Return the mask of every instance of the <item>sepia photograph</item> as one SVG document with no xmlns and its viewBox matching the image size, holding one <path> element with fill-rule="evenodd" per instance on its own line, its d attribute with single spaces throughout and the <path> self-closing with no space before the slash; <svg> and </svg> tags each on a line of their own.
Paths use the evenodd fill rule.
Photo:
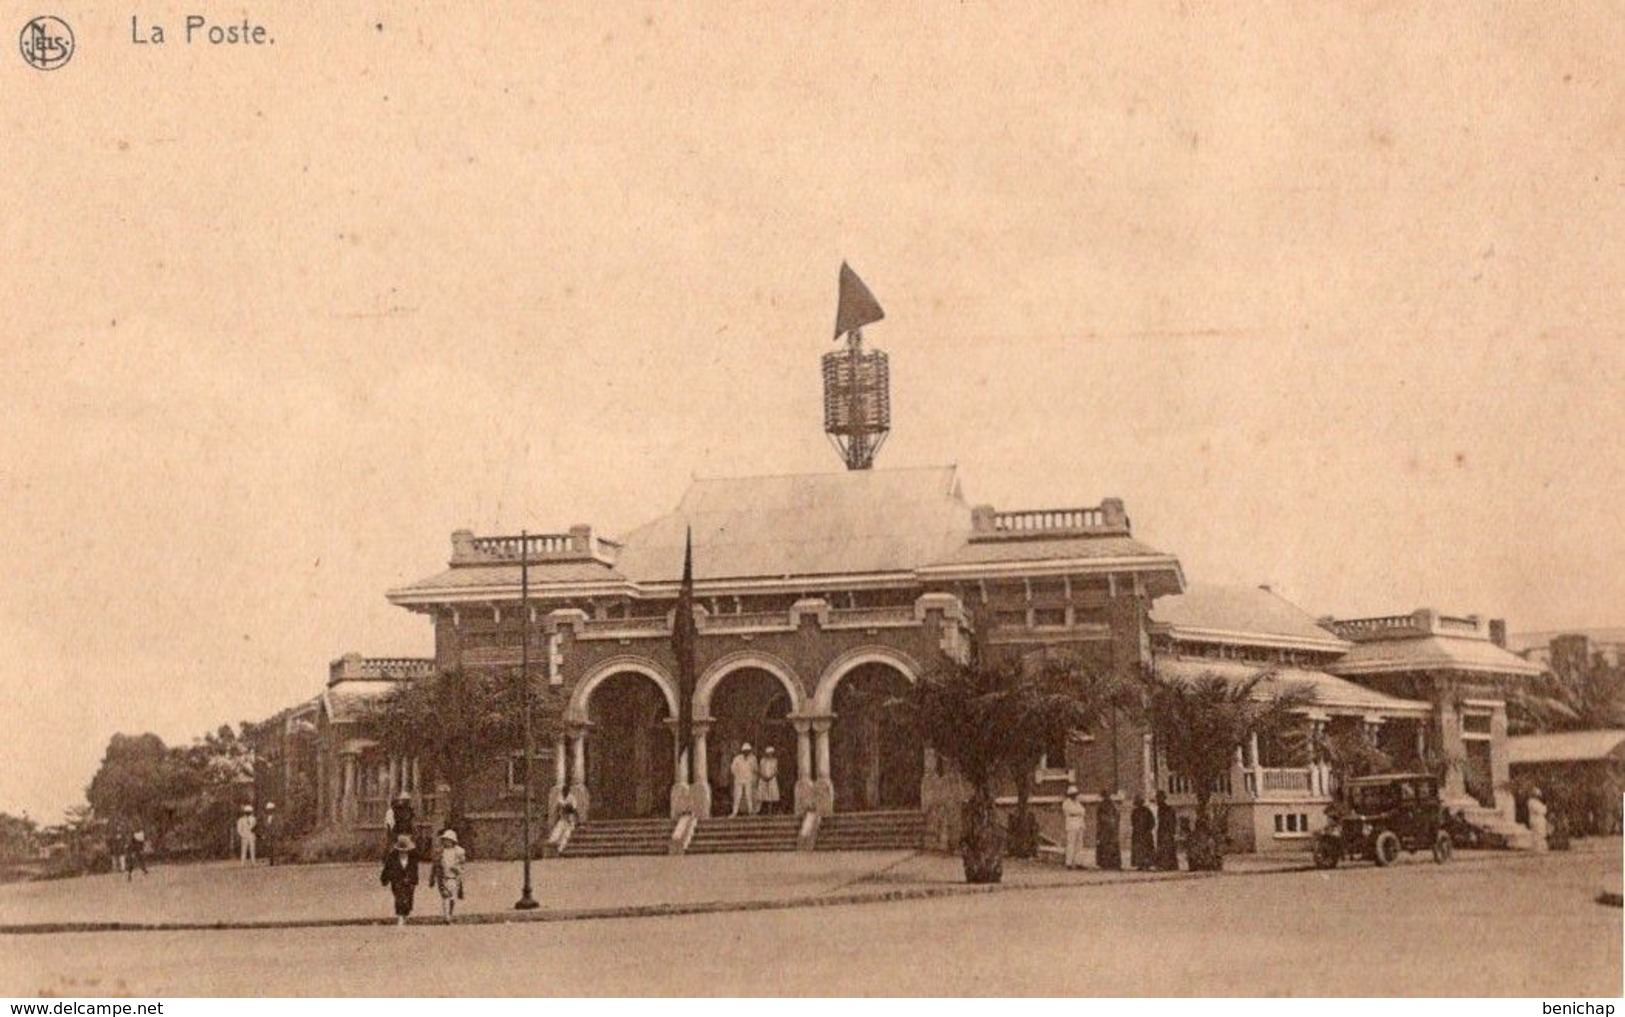
<svg viewBox="0 0 1625 1017">
<path fill-rule="evenodd" d="M 182 999 L 419 999 L 625 997 L 880 997 L 1314 998 L 1489 999 L 1488 1013 L 1592 1014 L 1625 988 L 1625 10 L 1616 3 L 842 3 L 148 4 L 3 5 L 0 89 L 0 717 L 0 989 L 15 1013 L 155 1013 Z"/>
</svg>

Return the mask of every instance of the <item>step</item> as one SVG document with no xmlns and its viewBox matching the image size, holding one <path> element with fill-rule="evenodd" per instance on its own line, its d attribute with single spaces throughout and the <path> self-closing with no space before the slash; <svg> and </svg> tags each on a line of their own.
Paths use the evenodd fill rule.
<svg viewBox="0 0 1625 1017">
<path fill-rule="evenodd" d="M 801 822 L 798 817 L 790 816 L 727 817 L 699 820 L 687 849 L 687 854 L 707 854 L 764 851 L 794 851 L 797 846 Z"/>
<path fill-rule="evenodd" d="M 921 847 L 925 833 L 925 816 L 919 812 L 892 811 L 888 812 L 838 814 L 822 819 L 814 847 L 819 850 L 912 850 Z"/>
<path fill-rule="evenodd" d="M 600 857 L 624 855 L 661 855 L 669 853 L 672 828 L 672 821 L 661 819 L 610 819 L 606 820 L 590 820 L 579 825 L 573 832 L 567 845 L 559 857 Z"/>
</svg>

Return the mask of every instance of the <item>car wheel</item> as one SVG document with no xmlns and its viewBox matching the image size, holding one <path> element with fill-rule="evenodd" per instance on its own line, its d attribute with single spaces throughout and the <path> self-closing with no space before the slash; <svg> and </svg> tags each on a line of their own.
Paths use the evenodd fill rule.
<svg viewBox="0 0 1625 1017">
<path fill-rule="evenodd" d="M 1378 866 L 1388 866 L 1398 860 L 1401 850 L 1401 844 L 1397 834 L 1390 830 L 1379 834 L 1375 841 L 1373 853 L 1375 861 Z"/>
<path fill-rule="evenodd" d="M 1448 832 L 1440 831 L 1437 836 L 1433 846 L 1433 855 L 1435 862 L 1442 864 L 1451 860 L 1453 856 L 1453 842 Z"/>
</svg>

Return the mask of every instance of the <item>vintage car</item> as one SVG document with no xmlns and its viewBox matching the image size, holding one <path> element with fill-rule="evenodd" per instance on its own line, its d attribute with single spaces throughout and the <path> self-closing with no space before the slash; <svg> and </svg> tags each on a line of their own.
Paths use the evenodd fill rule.
<svg viewBox="0 0 1625 1017">
<path fill-rule="evenodd" d="M 1438 779 L 1428 774 L 1407 773 L 1372 776 L 1348 780 L 1345 784 L 1345 801 L 1340 809 L 1328 810 L 1328 824 L 1316 837 L 1314 856 L 1316 867 L 1331 868 L 1346 859 L 1371 859 L 1379 866 L 1388 866 L 1397 860 L 1401 852 L 1431 851 L 1436 862 L 1447 862 L 1453 854 L 1453 841 L 1444 826 L 1445 812 L 1440 799 Z"/>
</svg>

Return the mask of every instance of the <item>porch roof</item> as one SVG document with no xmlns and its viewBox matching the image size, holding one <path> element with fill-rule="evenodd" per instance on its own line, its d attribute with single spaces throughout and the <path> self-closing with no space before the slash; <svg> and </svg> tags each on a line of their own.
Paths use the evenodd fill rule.
<svg viewBox="0 0 1625 1017">
<path fill-rule="evenodd" d="M 363 718 L 369 710 L 381 702 L 402 686 L 402 682 L 391 680 L 346 680 L 326 688 L 321 697 L 324 711 L 330 723 L 341 723 L 354 721 Z"/>
<path fill-rule="evenodd" d="M 1192 681 L 1211 674 L 1238 683 L 1268 671 L 1272 675 L 1259 686 L 1258 693 L 1266 697 L 1286 686 L 1305 685 L 1314 690 L 1315 699 L 1310 709 L 1366 715 L 1406 717 L 1426 716 L 1431 713 L 1432 706 L 1425 702 L 1394 697 L 1318 670 L 1289 667 L 1275 667 L 1245 662 L 1205 658 L 1159 657 L 1154 664 L 1157 674 L 1167 680 Z"/>
<path fill-rule="evenodd" d="M 1615 729 L 1540 734 L 1510 737 L 1507 741 L 1507 757 L 1510 765 L 1548 763 L 1597 761 L 1612 758 L 1625 760 L 1625 730 Z"/>
<path fill-rule="evenodd" d="M 1440 670 L 1495 674 L 1511 677 L 1534 677 L 1544 672 L 1542 667 L 1521 658 L 1484 639 L 1433 634 L 1407 638 L 1383 639 L 1355 643 L 1345 657 L 1327 666 L 1329 671 L 1341 675 L 1362 675 Z"/>
<path fill-rule="evenodd" d="M 1350 649 L 1351 644 L 1330 632 L 1306 611 L 1264 587 L 1253 587 L 1191 584 L 1182 595 L 1164 598 L 1156 602 L 1150 613 L 1154 622 L 1167 625 L 1173 638 L 1191 641 L 1270 646 L 1340 654 Z"/>
</svg>

